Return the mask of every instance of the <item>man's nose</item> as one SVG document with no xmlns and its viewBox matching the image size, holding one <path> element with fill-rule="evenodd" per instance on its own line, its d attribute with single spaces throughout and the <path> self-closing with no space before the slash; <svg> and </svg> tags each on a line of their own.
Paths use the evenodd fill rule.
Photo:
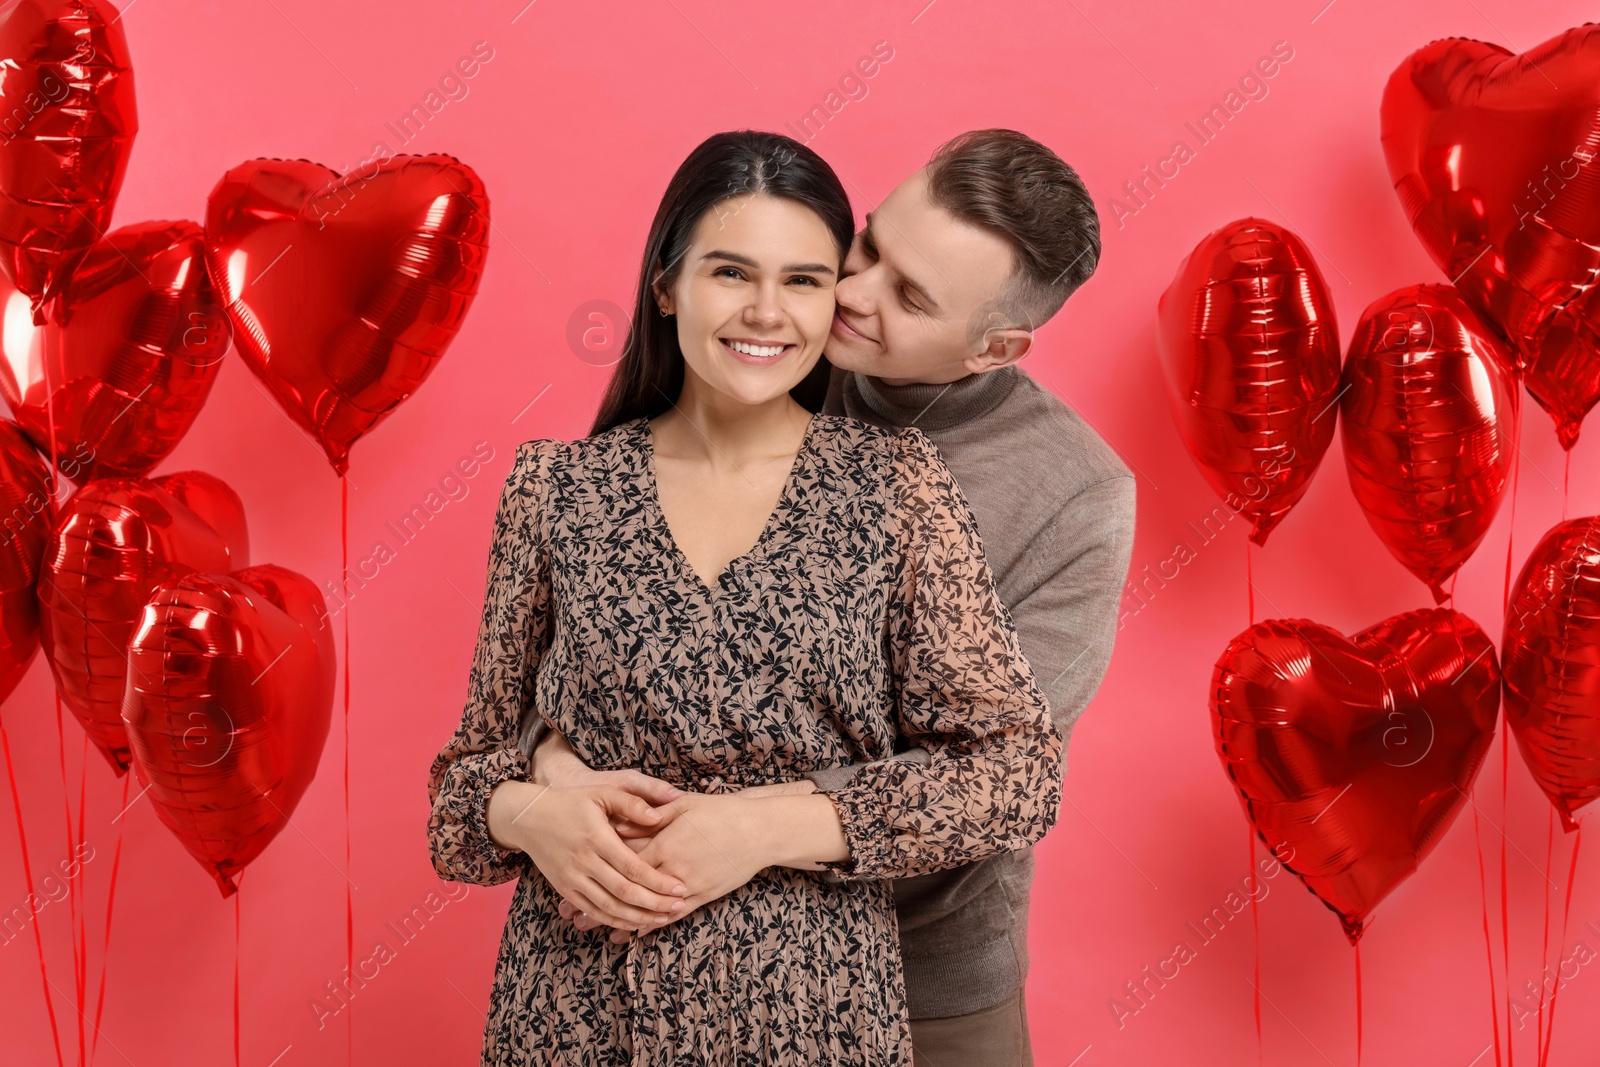
<svg viewBox="0 0 1600 1067">
<path fill-rule="evenodd" d="M 841 278 L 835 286 L 835 297 L 836 303 L 855 313 L 864 315 L 868 313 L 866 296 L 867 288 L 865 274 L 851 274 Z"/>
</svg>

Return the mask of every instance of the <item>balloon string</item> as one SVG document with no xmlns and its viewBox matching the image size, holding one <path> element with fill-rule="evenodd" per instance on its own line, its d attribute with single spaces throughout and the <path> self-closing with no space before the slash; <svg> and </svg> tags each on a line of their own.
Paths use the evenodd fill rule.
<svg viewBox="0 0 1600 1067">
<path fill-rule="evenodd" d="M 1247 596 L 1248 626 L 1254 626 L 1253 583 L 1251 542 L 1246 539 L 1245 546 L 1246 562 Z"/>
<path fill-rule="evenodd" d="M 1555 808 L 1553 804 L 1548 807 L 1546 860 L 1544 870 L 1546 884 L 1543 888 L 1543 926 L 1541 954 L 1541 966 L 1536 1033 L 1536 1064 L 1543 1067 L 1544 1057 L 1542 1034 L 1545 1028 L 1545 1018 L 1546 977 L 1548 958 L 1548 939 L 1550 923 L 1550 899 L 1549 890 L 1551 885 L 1548 875 L 1552 868 L 1555 815 Z M 1557 969 L 1559 979 L 1559 961 Z"/>
<path fill-rule="evenodd" d="M 1362 991 L 1360 949 L 1359 940 L 1354 944 L 1355 966 L 1355 984 L 1357 1053 L 1356 1066 L 1360 1067 L 1362 1051 L 1362 1021 Z"/>
<path fill-rule="evenodd" d="M 58 1025 L 51 996 L 51 984 L 48 979 L 47 965 L 39 926 L 36 899 L 32 889 L 33 883 L 18 785 L 14 771 L 8 733 L 0 714 L 0 747 L 3 751 L 17 825 L 22 864 L 27 890 L 26 895 L 41 975 L 42 988 L 51 1027 L 58 1067 L 65 1067 Z"/>
<path fill-rule="evenodd" d="M 1258 1063 L 1264 1062 L 1264 1046 L 1261 1009 L 1260 970 L 1261 953 L 1260 946 L 1259 917 L 1256 894 L 1252 894 L 1250 899 L 1254 932 L 1254 984 L 1253 988 L 1254 1016 L 1257 1037 Z M 1245 545 L 1246 579 L 1248 626 L 1254 626 L 1253 582 L 1251 542 L 1246 538 Z M 1256 868 L 1256 836 L 1254 828 L 1247 823 L 1246 829 L 1250 847 L 1250 869 L 1254 877 L 1259 877 Z"/>
<path fill-rule="evenodd" d="M 233 976 L 233 1044 L 236 1067 L 241 1066 L 240 1045 L 240 987 L 239 974 L 241 912 L 240 901 L 242 893 L 234 892 L 235 946 Z"/>
<path fill-rule="evenodd" d="M 80 906 L 76 934 L 82 958 L 82 963 L 78 976 L 77 997 L 79 1019 L 86 1021 L 82 1008 L 87 998 L 87 973 L 89 968 L 87 928 L 87 915 L 89 904 L 87 885 L 87 864 L 81 862 L 80 852 L 85 838 L 86 784 L 89 752 L 88 731 L 82 733 L 80 763 L 78 823 L 72 851 L 69 855 L 77 860 L 75 867 L 75 877 L 79 884 Z M 87 1059 L 80 1056 L 80 1062 L 87 1063 Z"/>
<path fill-rule="evenodd" d="M 1566 521 L 1569 502 L 1571 465 L 1572 455 L 1571 450 L 1566 450 L 1565 455 L 1562 499 L 1561 522 Z"/>
<path fill-rule="evenodd" d="M 1558 950 L 1558 956 L 1565 944 L 1573 886 L 1577 869 L 1578 853 L 1581 846 L 1582 822 L 1579 822 L 1574 838 L 1573 850 L 1571 855 L 1563 916 L 1561 941 Z M 1553 1039 L 1554 1018 L 1560 987 L 1560 970 L 1558 962 L 1556 988 L 1552 993 L 1550 1007 L 1550 1017 L 1545 1038 L 1544 1054 L 1540 1061 L 1540 1067 L 1545 1067 Z"/>
<path fill-rule="evenodd" d="M 348 608 L 349 593 L 348 570 L 348 479 L 341 473 L 341 597 L 344 610 L 342 671 L 343 681 L 343 785 L 345 836 L 346 953 L 347 957 L 346 976 L 353 974 L 353 912 L 352 887 L 349 876 L 351 868 L 349 761 L 350 677 L 349 629 L 350 619 Z M 347 1064 L 353 1062 L 353 1041 L 354 1015 L 352 1010 L 347 1031 Z"/>
<path fill-rule="evenodd" d="M 68 857 L 74 854 L 73 832 L 74 828 L 70 803 L 70 795 L 65 757 L 64 727 L 60 696 L 58 689 L 54 695 L 58 741 L 58 758 L 61 781 Z M 68 934 L 72 948 L 73 970 L 73 987 L 78 998 L 75 1003 L 75 1009 L 82 1004 L 82 987 L 80 979 L 81 957 L 77 936 L 77 878 L 68 878 L 67 882 L 69 910 L 68 915 Z M 85 1062 L 86 1050 L 83 1014 L 81 1010 L 74 1010 L 77 1017 L 79 1064 Z"/>
<path fill-rule="evenodd" d="M 1254 934 L 1254 1014 L 1257 1037 L 1258 1057 L 1258 1064 L 1264 1064 L 1264 1047 L 1261 1008 L 1260 976 L 1261 951 L 1258 904 L 1257 899 L 1260 894 L 1250 893 L 1250 901 Z M 1246 829 L 1249 846 L 1252 884 L 1258 883 L 1261 876 L 1256 867 L 1256 834 L 1254 828 L 1247 822 Z"/>
<path fill-rule="evenodd" d="M 1508 610 L 1512 568 L 1516 505 L 1520 480 L 1520 443 L 1521 425 L 1519 392 L 1514 390 L 1512 407 L 1513 415 L 1513 427 L 1512 486 L 1509 515 L 1507 544 L 1502 601 L 1502 615 Z"/>
<path fill-rule="evenodd" d="M 83 1011 L 82 951 L 79 942 L 76 918 L 78 913 L 77 882 L 76 878 L 68 879 L 69 933 L 73 954 L 74 988 L 78 998 L 76 1008 L 79 1043 L 79 1064 L 84 1063 L 86 1054 Z M 47 425 L 50 455 L 49 474 L 50 498 L 53 510 L 58 493 L 58 446 L 54 416 L 54 404 L 53 387 L 50 378 L 50 360 L 46 354 L 41 361 L 41 372 L 45 385 Z M 55 704 L 61 784 L 66 826 L 69 857 L 75 854 L 69 792 L 65 761 L 64 736 L 60 692 L 57 688 L 53 694 Z"/>
<path fill-rule="evenodd" d="M 1514 1067 L 1515 1046 L 1511 1031 L 1511 1015 L 1507 867 L 1507 850 L 1509 755 L 1510 740 L 1506 715 L 1500 714 L 1500 732 L 1502 763 L 1500 873 L 1500 912 L 1502 931 L 1502 971 L 1506 1018 L 1506 1060 L 1509 1067 Z M 1516 507 L 1520 483 L 1520 439 L 1522 428 L 1520 389 L 1513 388 L 1512 393 L 1513 431 L 1514 453 L 1512 459 L 1512 491 L 1502 597 L 1502 616 L 1508 611 L 1511 585 Z"/>
<path fill-rule="evenodd" d="M 109 958 L 109 947 L 113 909 L 123 836 L 123 825 L 119 815 L 117 837 L 109 881 L 107 905 L 101 957 L 102 963 L 95 1009 L 94 1034 L 90 1049 L 91 1063 L 97 1048 L 105 996 L 107 963 Z M 132 773 L 123 775 L 124 784 L 121 811 L 126 812 L 128 804 L 128 793 L 133 777 Z"/>
<path fill-rule="evenodd" d="M 1495 987 L 1495 969 L 1493 964 L 1492 941 L 1489 922 L 1487 885 L 1478 806 L 1472 801 L 1474 832 L 1480 879 L 1480 902 L 1490 989 L 1490 1001 L 1496 1065 L 1502 1067 L 1498 1003 Z"/>
<path fill-rule="evenodd" d="M 1509 771 L 1508 748 L 1510 741 L 1505 715 L 1501 715 L 1500 737 L 1502 749 L 1502 796 L 1500 832 L 1501 839 L 1500 872 L 1500 912 L 1502 931 L 1503 986 L 1505 998 L 1508 1067 L 1514 1067 L 1514 1042 L 1511 1035 L 1511 1017 L 1512 1011 L 1509 984 L 1511 980 L 1509 965 L 1509 934 L 1506 835 L 1506 828 L 1509 824 L 1507 797 Z"/>
</svg>

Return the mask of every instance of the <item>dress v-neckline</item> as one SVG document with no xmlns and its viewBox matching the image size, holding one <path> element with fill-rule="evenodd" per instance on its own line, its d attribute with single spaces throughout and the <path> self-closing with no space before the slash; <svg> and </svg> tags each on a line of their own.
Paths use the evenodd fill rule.
<svg viewBox="0 0 1600 1067">
<path fill-rule="evenodd" d="M 694 566 L 680 546 L 667 520 L 660 496 L 657 475 L 654 437 L 648 417 L 640 417 L 636 423 L 637 432 L 643 435 L 644 466 L 647 504 L 653 513 L 651 517 L 661 543 L 696 587 L 708 595 L 714 595 L 738 566 L 759 556 L 778 527 L 783 513 L 792 503 L 791 499 L 803 468 L 808 459 L 820 416 L 813 413 L 776 502 L 752 546 L 729 561 L 712 582 L 708 582 Z"/>
</svg>

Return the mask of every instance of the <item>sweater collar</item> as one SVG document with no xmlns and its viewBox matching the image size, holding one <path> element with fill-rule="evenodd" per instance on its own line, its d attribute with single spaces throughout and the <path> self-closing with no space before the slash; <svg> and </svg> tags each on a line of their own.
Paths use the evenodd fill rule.
<svg viewBox="0 0 1600 1067">
<path fill-rule="evenodd" d="M 913 425 L 930 433 L 946 430 L 986 414 L 1003 401 L 1020 380 L 1020 369 L 1013 364 L 982 374 L 973 374 L 949 383 L 939 384 L 917 383 L 890 385 L 877 378 L 858 373 L 848 374 L 845 381 L 845 398 L 850 406 L 863 407 L 897 427 Z"/>
</svg>

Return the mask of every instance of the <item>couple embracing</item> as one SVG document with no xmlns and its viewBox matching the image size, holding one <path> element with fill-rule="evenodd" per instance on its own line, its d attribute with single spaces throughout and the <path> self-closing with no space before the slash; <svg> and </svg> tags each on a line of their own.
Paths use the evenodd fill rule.
<svg viewBox="0 0 1600 1067">
<path fill-rule="evenodd" d="M 1010 130 L 972 131 L 944 145 L 857 226 L 846 193 L 827 162 L 790 137 L 748 130 L 712 135 L 673 174 L 646 241 L 629 336 L 588 438 L 523 442 L 498 500 L 485 601 L 462 722 L 430 767 L 429 845 L 440 877 L 484 886 L 519 879 L 501 943 L 482 1051 L 484 1065 L 1007 1065 L 1032 1063 L 1023 998 L 1032 847 L 1058 819 L 1067 737 L 1108 665 L 1133 538 L 1134 479 L 1112 450 L 1077 415 L 1018 368 L 1039 326 L 1094 272 L 1100 249 L 1097 213 L 1078 175 L 1045 146 Z"/>
</svg>

